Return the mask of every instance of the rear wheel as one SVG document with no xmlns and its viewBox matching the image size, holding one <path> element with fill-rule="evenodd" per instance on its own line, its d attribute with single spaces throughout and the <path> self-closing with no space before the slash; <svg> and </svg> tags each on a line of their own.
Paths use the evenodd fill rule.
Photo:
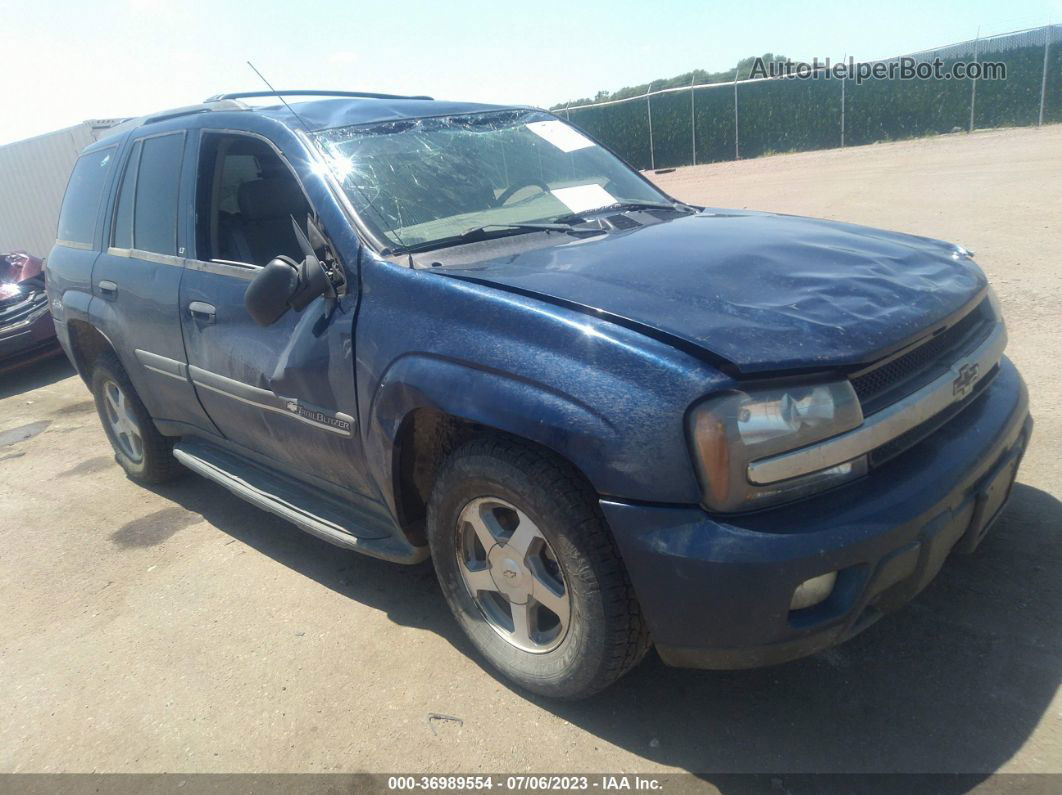
<svg viewBox="0 0 1062 795">
<path fill-rule="evenodd" d="M 159 433 L 121 365 L 112 353 L 102 353 L 97 358 L 94 366 L 91 384 L 97 410 L 106 434 L 115 453 L 115 459 L 132 479 L 147 483 L 161 483 L 179 475 L 183 470 L 172 454 L 173 441 Z"/>
<path fill-rule="evenodd" d="M 581 698 L 605 688 L 638 662 L 649 646 L 648 635 L 623 565 L 592 491 L 571 466 L 535 448 L 507 438 L 490 436 L 473 440 L 455 451 L 444 465 L 435 484 L 428 510 L 429 543 L 442 589 L 459 623 L 477 648 L 504 675 L 533 692 L 560 698 Z"/>
</svg>

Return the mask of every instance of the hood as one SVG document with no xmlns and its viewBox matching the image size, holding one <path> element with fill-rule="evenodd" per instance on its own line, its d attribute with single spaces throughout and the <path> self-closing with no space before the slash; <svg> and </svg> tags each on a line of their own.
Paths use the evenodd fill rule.
<svg viewBox="0 0 1062 795">
<path fill-rule="evenodd" d="M 837 222 L 773 214 L 711 209 L 639 228 L 444 268 L 438 272 L 601 312 L 721 358 L 742 373 L 852 366 L 869 363 L 902 347 L 960 310 L 988 285 L 982 271 L 950 243 Z"/>
</svg>

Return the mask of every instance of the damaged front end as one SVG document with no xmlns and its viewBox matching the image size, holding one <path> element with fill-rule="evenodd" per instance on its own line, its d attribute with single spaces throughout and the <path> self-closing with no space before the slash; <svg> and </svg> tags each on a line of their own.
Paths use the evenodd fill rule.
<svg viewBox="0 0 1062 795">
<path fill-rule="evenodd" d="M 8 369 L 59 353 L 54 324 L 51 318 L 41 260 L 21 252 L 0 255 L 0 369 Z"/>
</svg>

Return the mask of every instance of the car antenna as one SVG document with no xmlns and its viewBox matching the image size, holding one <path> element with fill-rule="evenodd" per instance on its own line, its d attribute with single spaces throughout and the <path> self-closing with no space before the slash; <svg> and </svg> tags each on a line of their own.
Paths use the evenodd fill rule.
<svg viewBox="0 0 1062 795">
<path fill-rule="evenodd" d="M 246 63 L 276 96 L 287 109 L 299 122 L 307 134 L 312 132 L 305 122 L 283 97 L 269 82 L 259 70 L 248 60 Z"/>
</svg>

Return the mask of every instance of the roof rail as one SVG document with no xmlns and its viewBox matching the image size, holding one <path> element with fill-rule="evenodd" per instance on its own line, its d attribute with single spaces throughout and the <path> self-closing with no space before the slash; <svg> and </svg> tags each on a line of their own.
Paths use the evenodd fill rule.
<svg viewBox="0 0 1062 795">
<path fill-rule="evenodd" d="M 186 106 L 158 112 L 144 116 L 139 121 L 144 125 L 182 116 L 213 111 L 230 110 L 246 110 L 247 106 L 238 102 L 222 100 L 209 100 L 201 104 Z"/>
<path fill-rule="evenodd" d="M 236 101 L 226 100 L 221 101 L 181 107 L 157 112 L 138 117 L 114 121 L 119 122 L 105 129 L 105 133 L 101 138 L 123 133 L 149 124 L 183 116 L 215 111 L 247 110 L 248 106 Z M 100 120 L 91 120 L 85 123 L 94 123 Z M 102 120 L 106 122 L 111 120 Z"/>
<path fill-rule="evenodd" d="M 410 96 L 368 92 L 344 91 L 304 90 L 274 91 L 256 91 L 223 93 L 208 98 L 205 102 L 213 102 L 225 100 L 233 100 L 247 98 L 285 96 L 321 96 L 384 99 L 425 100 L 433 100 L 430 96 L 420 95 Z"/>
</svg>

